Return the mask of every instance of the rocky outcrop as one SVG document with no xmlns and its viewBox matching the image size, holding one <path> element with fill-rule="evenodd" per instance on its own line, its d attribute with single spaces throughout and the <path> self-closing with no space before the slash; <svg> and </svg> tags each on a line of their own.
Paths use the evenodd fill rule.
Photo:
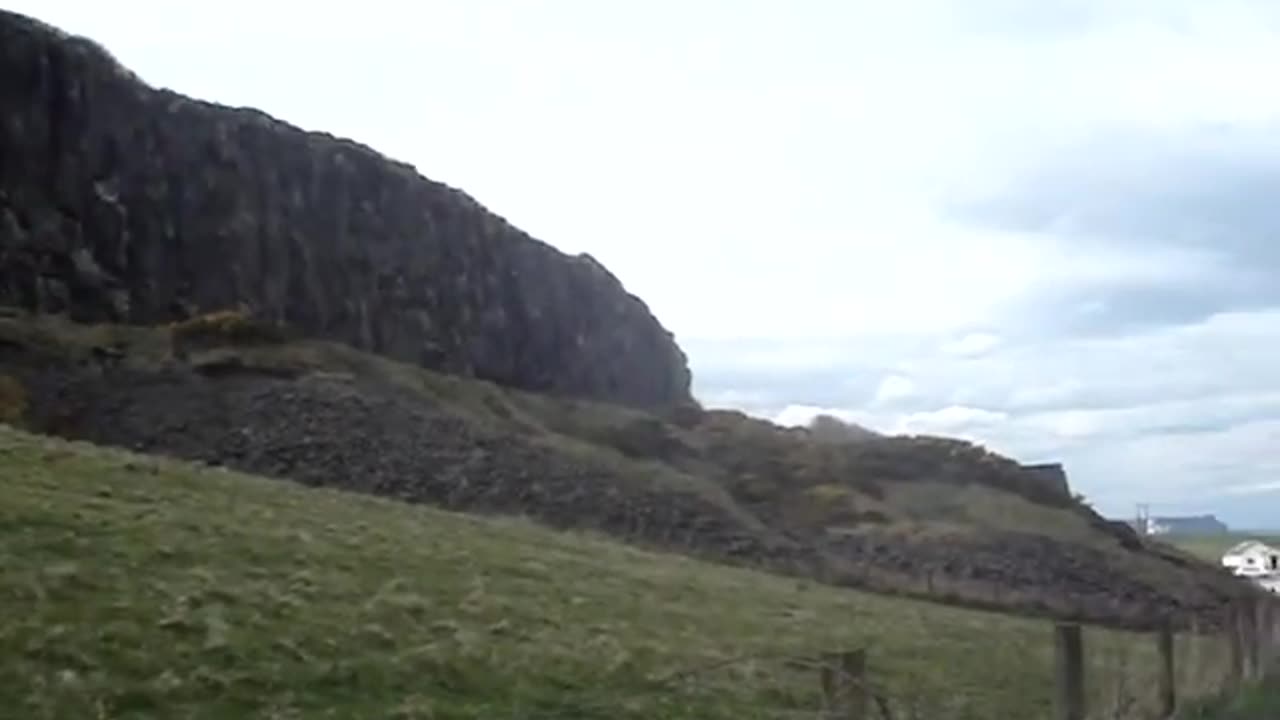
<svg viewBox="0 0 1280 720">
<path fill-rule="evenodd" d="M 28 399 L 27 426 L 40 432 L 226 467 L 312 486 L 336 488 L 479 514 L 519 515 L 552 527 L 599 532 L 635 544 L 792 574 L 813 575 L 821 564 L 820 552 L 765 530 L 728 505 L 711 500 L 691 487 L 664 486 L 608 456 L 565 449 L 540 433 L 521 433 L 479 422 L 449 406 L 371 380 L 338 373 L 265 372 L 228 362 L 145 369 L 89 363 L 76 366 L 47 362 L 6 362 L 0 353 L 0 378 L 16 378 Z"/>
<path fill-rule="evenodd" d="M 1042 463 L 1036 464 L 1022 465 L 1023 469 L 1029 476 L 1042 483 L 1044 488 L 1053 495 L 1063 498 L 1071 498 L 1071 493 L 1069 483 L 1064 467 L 1061 463 Z"/>
<path fill-rule="evenodd" d="M 0 302 L 89 321 L 162 322 L 245 303 L 265 317 L 310 335 L 333 339 L 424 366 L 531 390 L 589 397 L 642 407 L 668 407 L 688 402 L 690 378 L 683 352 L 645 306 L 592 257 L 570 257 L 516 229 L 460 191 L 440 184 L 357 143 L 299 129 L 254 110 L 222 107 L 149 87 L 93 42 L 64 34 L 29 18 L 0 10 Z"/>
</svg>

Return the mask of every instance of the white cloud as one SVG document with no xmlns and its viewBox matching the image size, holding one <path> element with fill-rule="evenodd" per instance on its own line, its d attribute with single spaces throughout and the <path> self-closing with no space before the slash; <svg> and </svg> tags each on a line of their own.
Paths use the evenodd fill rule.
<svg viewBox="0 0 1280 720">
<path fill-rule="evenodd" d="M 918 392 L 915 384 L 909 377 L 895 374 L 886 377 L 881 381 L 876 391 L 873 403 L 877 405 L 884 405 L 912 397 Z"/>
<path fill-rule="evenodd" d="M 973 332 L 964 335 L 945 344 L 942 349 L 944 353 L 960 357 L 975 357 L 987 354 L 999 346 L 1003 340 L 997 334 L 982 332 Z"/>
<path fill-rule="evenodd" d="M 1065 378 L 1056 380 L 1050 380 L 1046 383 L 1012 388 L 1009 394 L 1008 405 L 1014 408 L 1041 407 L 1047 406 L 1060 407 L 1068 404 L 1088 391 L 1089 385 L 1076 378 Z"/>
<path fill-rule="evenodd" d="M 874 415 L 863 411 L 807 405 L 788 405 L 768 418 L 775 423 L 784 426 L 795 427 L 808 425 L 814 418 L 820 415 L 827 415 L 879 432 L 884 431 L 873 424 L 877 419 Z"/>
<path fill-rule="evenodd" d="M 1131 436 L 1124 439 L 1100 443 L 1079 454 L 1074 463 L 1083 473 L 1098 474 L 1105 468 L 1111 474 L 1123 473 L 1121 482 L 1093 484 L 1089 493 L 1117 507 L 1130 506 L 1136 502 L 1175 503 L 1195 499 L 1209 499 L 1231 494 L 1232 488 L 1268 482 L 1280 475 L 1280 463 L 1272 449 L 1280 434 L 1280 420 L 1264 419 L 1244 422 L 1216 429 L 1193 432 L 1173 432 Z M 1259 515 L 1274 524 L 1274 514 Z"/>
<path fill-rule="evenodd" d="M 920 433 L 951 433 L 962 434 L 972 432 L 987 427 L 996 426 L 1009 420 L 1007 413 L 979 408 L 954 405 L 932 411 L 911 413 L 900 420 L 899 425 L 903 432 Z"/>
<path fill-rule="evenodd" d="M 1062 439 L 1073 440 L 1087 438 L 1098 435 L 1102 430 L 1099 420 L 1098 413 L 1085 410 L 1070 410 L 1042 415 L 1031 420 L 1038 425 Z"/>
<path fill-rule="evenodd" d="M 1280 491 L 1280 480 L 1242 485 L 1234 485 L 1223 489 L 1223 493 L 1229 495 L 1241 495 L 1248 496 L 1273 493 L 1274 492 Z"/>
</svg>

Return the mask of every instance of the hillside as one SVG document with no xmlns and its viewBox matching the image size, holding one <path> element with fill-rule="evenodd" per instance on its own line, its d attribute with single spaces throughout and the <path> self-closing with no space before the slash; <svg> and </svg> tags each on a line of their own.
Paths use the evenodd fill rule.
<svg viewBox="0 0 1280 720">
<path fill-rule="evenodd" d="M 0 11 L 0 306 L 0 379 L 4 417 L 34 431 L 183 458 L 316 486 L 335 487 L 473 513 L 524 516 L 551 527 L 598 531 L 636 545 L 850 587 L 1134 627 L 1162 621 L 1214 623 L 1225 599 L 1243 588 L 1195 560 L 1159 545 L 1145 546 L 1127 526 L 1106 521 L 1073 496 L 1061 467 L 1023 465 L 966 442 L 930 437 L 887 437 L 848 428 L 787 429 L 735 412 L 702 410 L 691 398 L 685 355 L 645 305 L 591 258 L 570 257 L 519 231 L 465 195 L 352 141 L 299 129 L 254 110 L 223 107 L 148 86 L 90 39 L 73 37 L 32 19 Z"/>
<path fill-rule="evenodd" d="M 531 390 L 589 397 L 642 407 L 667 407 L 689 402 L 690 375 L 681 349 L 640 299 L 628 293 L 615 276 L 589 256 L 570 256 L 520 231 L 461 191 L 423 177 L 414 169 L 352 141 L 294 127 L 256 110 L 221 106 L 148 86 L 90 39 L 70 36 L 31 18 L 0 10 L 0 303 L 92 321 L 159 323 L 246 303 L 272 319 L 303 331 L 417 364 Z"/>
<path fill-rule="evenodd" d="M 1151 625 L 1165 615 L 1212 624 L 1225 597 L 1242 589 L 1211 568 L 1158 544 L 1145 546 L 1016 463 L 963 442 L 934 438 L 887 437 L 836 442 L 734 413 L 687 408 L 665 417 L 609 405 L 531 394 L 426 370 L 329 343 L 290 338 L 287 332 L 233 311 L 163 328 L 83 325 L 13 311 L 0 319 L 0 364 L 9 418 L 37 431 L 204 462 L 318 486 L 337 487 L 470 512 L 524 516 L 553 527 L 593 530 L 642 546 L 844 585 L 942 599 L 950 602 L 1131 626 Z"/>
<path fill-rule="evenodd" d="M 354 141 L 296 127 L 254 109 L 225 107 L 148 85 L 95 42 L 0 9 L 0 659 L 0 703 L 23 717 L 723 718 L 806 717 L 819 705 L 815 661 L 824 651 L 868 648 L 887 702 L 941 719 L 1045 716 L 1050 696 L 1048 617 L 1088 622 L 1094 706 L 1140 704 L 1150 683 L 1152 639 L 1130 633 L 1170 622 L 1181 631 L 1220 628 L 1224 608 L 1250 588 L 1190 554 L 1102 518 L 1073 492 L 1061 464 L 1025 465 L 959 439 L 887 436 L 825 418 L 809 428 L 785 428 L 738 412 L 703 409 L 691 395 L 686 355 L 649 308 L 591 256 L 570 256 L 526 234 L 463 193 Z M 1209 634 L 1182 636 L 1184 688 L 1196 687 Z"/>
<path fill-rule="evenodd" d="M 1052 645 L 1047 623 L 829 588 L 632 548 L 587 535 L 553 532 L 522 521 L 474 518 L 372 497 L 317 489 L 21 433 L 0 427 L 0 705 L 22 718 L 367 718 L 462 720 L 499 717 L 597 719 L 811 717 L 820 705 L 815 658 L 825 651 L 868 648 L 872 681 L 902 718 L 911 707 L 939 720 L 1006 718 L 1047 718 Z M 1100 709 L 1144 701 L 1150 690 L 1151 638 L 1090 629 L 1090 689 Z M 1179 641 L 1179 666 L 1191 674 L 1213 649 L 1186 638 Z"/>
</svg>

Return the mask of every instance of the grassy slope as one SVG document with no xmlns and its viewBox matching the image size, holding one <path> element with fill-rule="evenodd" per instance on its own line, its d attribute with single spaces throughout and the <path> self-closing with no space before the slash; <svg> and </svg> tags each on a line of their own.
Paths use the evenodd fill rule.
<svg viewBox="0 0 1280 720">
<path fill-rule="evenodd" d="M 1189 708 L 1180 716 L 1185 720 L 1272 720 L 1280 716 L 1280 684 L 1272 682 L 1265 685 L 1251 689 L 1240 696 L 1227 701 L 1209 702 Z M 1167 539 L 1169 543 L 1207 561 L 1217 563 L 1226 550 L 1244 540 L 1254 539 L 1280 546 L 1280 537 L 1257 534 L 1238 533 L 1213 536 L 1173 536 Z"/>
<path fill-rule="evenodd" d="M 1280 683 L 1274 680 L 1247 690 L 1239 695 L 1228 700 L 1208 702 L 1203 704 L 1197 703 L 1187 709 L 1179 716 L 1179 720 L 1274 720 L 1280 716 Z"/>
<path fill-rule="evenodd" d="M 408 395 L 422 397 L 479 426 L 496 427 L 550 447 L 570 463 L 575 457 L 609 467 L 618 481 L 699 494 L 725 510 L 747 531 L 766 537 L 780 528 L 856 528 L 892 543 L 901 537 L 930 538 L 942 531 L 949 534 L 935 543 L 950 547 L 954 538 L 979 538 L 1005 530 L 1049 537 L 1055 542 L 1103 551 L 1107 565 L 1168 593 L 1182 595 L 1188 574 L 1149 554 L 1122 551 L 1115 537 L 1092 526 L 1084 514 L 1059 504 L 1038 502 L 990 481 L 999 476 L 1000 460 L 966 452 L 940 469 L 967 476 L 965 481 L 930 479 L 939 468 L 917 462 L 941 452 L 926 439 L 914 455 L 910 439 L 897 439 L 897 449 L 850 462 L 832 457 L 832 447 L 799 439 L 769 424 L 728 413 L 710 413 L 693 428 L 626 408 L 519 392 L 483 382 L 440 374 L 330 343 L 297 340 L 247 344 L 219 336 L 213 346 L 191 351 L 189 362 L 196 365 L 230 360 L 270 371 L 344 373 L 387 384 Z M 94 348 L 122 347 L 127 365 L 151 370 L 173 362 L 172 333 L 158 328 L 69 324 L 59 319 L 0 312 L 0 344 L 24 348 L 30 357 L 92 362 Z M 928 592 L 960 602 L 989 602 L 999 594 L 1004 605 L 1025 610 L 1028 599 L 1059 611 L 1079 607 L 1056 589 L 1034 587 L 1017 596 L 970 580 L 950 581 L 940 577 Z M 876 581 L 893 589 L 925 593 L 923 573 L 914 571 Z M 882 516 L 878 522 L 859 519 L 869 512 Z M 957 550 L 955 556 L 962 564 L 967 555 Z"/>
<path fill-rule="evenodd" d="M 869 646 L 874 676 L 896 696 L 954 710 L 938 717 L 1044 717 L 1049 696 L 1050 632 L 1045 623 L 855 593 L 628 548 L 601 540 L 552 532 L 514 521 L 483 520 L 362 496 L 314 489 L 28 435 L 0 426 L 0 704 L 26 718 L 400 717 L 405 718 L 750 718 L 818 707 L 816 672 L 785 661 L 832 650 Z M 1121 677 L 1132 689 L 1150 686 L 1136 677 L 1150 662 L 1148 638 L 1099 631 L 1090 633 L 1093 692 L 1109 698 Z M 1123 656 L 1131 673 L 1116 671 Z"/>
</svg>

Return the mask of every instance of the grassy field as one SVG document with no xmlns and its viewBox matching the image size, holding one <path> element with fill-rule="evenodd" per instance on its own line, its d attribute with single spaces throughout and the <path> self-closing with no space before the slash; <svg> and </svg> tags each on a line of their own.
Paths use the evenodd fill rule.
<svg viewBox="0 0 1280 720">
<path fill-rule="evenodd" d="M 517 520 L 483 520 L 362 496 L 321 490 L 27 435 L 0 426 L 0 706 L 22 718 L 672 718 L 814 717 L 821 704 L 817 672 L 809 661 L 822 652 L 866 647 L 875 682 L 901 707 L 917 704 L 932 718 L 1041 718 L 1049 715 L 1051 636 L 1047 623 L 867 595 L 637 550 L 595 538 L 549 532 Z M 1150 638 L 1090 630 L 1091 690 L 1101 708 L 1149 690 Z M 1204 658 L 1202 648 L 1180 638 L 1183 653 Z"/>
<path fill-rule="evenodd" d="M 1208 702 L 1202 705 L 1190 708 L 1180 717 L 1184 720 L 1270 720 L 1280 717 L 1280 684 L 1273 683 L 1250 689 L 1239 697 L 1223 702 Z M 1231 533 L 1219 536 L 1176 536 L 1169 539 L 1170 543 L 1202 558 L 1217 563 L 1225 551 L 1239 542 L 1252 539 L 1280 546 L 1280 536 L 1265 534 Z"/>
<path fill-rule="evenodd" d="M 1265 533 L 1257 534 L 1235 532 L 1224 535 L 1210 536 L 1173 536 L 1168 538 L 1168 542 L 1215 564 L 1219 562 L 1223 554 L 1234 545 L 1247 540 L 1257 540 L 1271 545 L 1280 546 L 1280 536 Z"/>
<path fill-rule="evenodd" d="M 1225 701 L 1209 702 L 1189 708 L 1180 716 L 1178 720 L 1273 720 L 1280 717 L 1280 682 L 1273 681 L 1247 690 L 1238 696 Z"/>
</svg>

